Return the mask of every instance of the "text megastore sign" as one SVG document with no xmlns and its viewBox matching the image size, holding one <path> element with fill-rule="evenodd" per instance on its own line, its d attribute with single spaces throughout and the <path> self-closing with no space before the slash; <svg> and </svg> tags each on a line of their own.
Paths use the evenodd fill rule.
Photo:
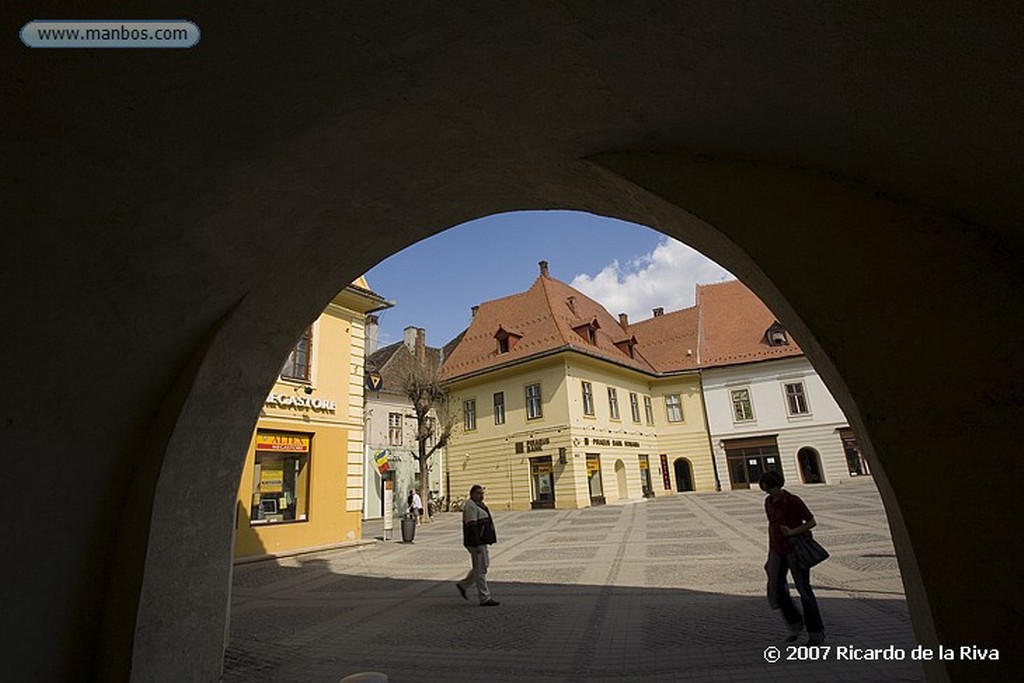
<svg viewBox="0 0 1024 683">
<path fill-rule="evenodd" d="M 285 394 L 270 393 L 265 402 L 266 405 L 282 408 L 291 408 L 303 410 L 311 410 L 317 412 L 324 412 L 335 413 L 337 409 L 337 402 L 332 400 L 318 398 L 314 398 L 307 396 L 297 396 Z"/>
</svg>

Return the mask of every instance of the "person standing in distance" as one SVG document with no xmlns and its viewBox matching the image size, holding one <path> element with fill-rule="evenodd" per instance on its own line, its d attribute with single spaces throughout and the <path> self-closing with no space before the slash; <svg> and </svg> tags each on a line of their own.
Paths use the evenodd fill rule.
<svg viewBox="0 0 1024 683">
<path fill-rule="evenodd" d="M 783 489 L 784 479 L 780 472 L 771 470 L 764 473 L 759 481 L 759 486 L 767 495 L 764 505 L 769 527 L 769 554 L 765 569 L 768 575 L 768 583 L 772 606 L 779 608 L 790 632 L 787 642 L 794 642 L 806 625 L 809 646 L 821 644 L 825 639 L 823 623 L 816 597 L 810 583 L 810 569 L 796 567 L 793 551 L 788 542 L 788 537 L 808 531 L 816 526 L 816 521 L 804 502 L 797 496 Z M 794 583 L 800 596 L 803 613 L 802 617 L 792 601 L 787 583 L 787 572 L 792 574 Z"/>
<path fill-rule="evenodd" d="M 498 606 L 500 603 L 492 599 L 486 578 L 489 561 L 488 545 L 496 543 L 496 533 L 492 517 L 487 506 L 483 503 L 484 487 L 474 484 L 469 491 L 469 499 L 463 509 L 463 542 L 471 556 L 472 568 L 463 580 L 455 584 L 462 598 L 468 600 L 467 589 L 475 585 L 480 606 Z"/>
<path fill-rule="evenodd" d="M 409 510 L 410 513 L 417 522 L 422 522 L 423 516 L 423 509 L 422 500 L 419 494 L 414 490 L 410 493 Z"/>
</svg>

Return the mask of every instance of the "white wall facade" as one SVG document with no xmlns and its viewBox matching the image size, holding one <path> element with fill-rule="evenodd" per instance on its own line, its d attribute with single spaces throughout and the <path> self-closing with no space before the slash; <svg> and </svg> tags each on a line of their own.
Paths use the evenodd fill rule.
<svg viewBox="0 0 1024 683">
<path fill-rule="evenodd" d="M 702 370 L 703 390 L 713 451 L 723 491 L 730 489 L 730 473 L 723 441 L 733 439 L 776 436 L 783 472 L 787 481 L 793 483 L 803 483 L 797 455 L 801 448 L 810 448 L 817 452 L 825 484 L 839 484 L 851 479 L 838 429 L 848 427 L 846 417 L 808 360 L 803 356 Z M 802 383 L 808 410 L 806 414 L 791 415 L 788 409 L 785 384 Z M 749 390 L 753 418 L 748 420 L 737 420 L 733 406 L 732 391 Z"/>
<path fill-rule="evenodd" d="M 385 394 L 378 397 L 371 391 L 367 389 L 364 410 L 366 452 L 364 459 L 365 483 L 363 519 L 372 519 L 382 517 L 382 479 L 372 455 L 382 450 L 387 450 L 394 484 L 394 515 L 401 515 L 407 512 L 406 499 L 409 491 L 413 488 L 419 468 L 415 455 L 419 449 L 416 441 L 417 427 L 414 409 L 409 404 L 392 395 Z M 441 448 L 429 459 L 429 489 L 444 495 L 445 449 Z M 402 436 L 400 444 L 391 444 L 389 429 L 389 416 L 393 413 L 402 415 Z M 428 415 L 436 421 L 436 413 L 432 410 Z"/>
</svg>

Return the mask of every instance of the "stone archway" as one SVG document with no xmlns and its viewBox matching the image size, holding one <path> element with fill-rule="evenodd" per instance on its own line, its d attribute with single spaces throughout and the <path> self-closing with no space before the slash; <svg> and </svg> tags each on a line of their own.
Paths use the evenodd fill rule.
<svg viewBox="0 0 1024 683">
<path fill-rule="evenodd" d="M 625 500 L 629 498 L 628 491 L 628 483 L 625 465 L 621 459 L 617 459 L 614 466 L 617 485 L 617 490 L 618 500 Z"/>
<path fill-rule="evenodd" d="M 1 286 L 7 292 L 3 354 L 17 395 L 0 414 L 5 446 L 31 454 L 4 517 L 18 551 L 3 582 L 15 677 L 214 680 L 219 673 L 230 573 L 230 539 L 241 454 L 283 352 L 339 289 L 381 259 L 430 234 L 477 216 L 521 208 L 586 210 L 648 225 L 694 246 L 745 280 L 797 339 L 852 422 L 885 504 L 918 638 L 923 645 L 979 643 L 1012 653 L 1021 635 L 1015 554 L 990 563 L 970 595 L 956 588 L 1013 530 L 1019 424 L 1024 421 L 1016 378 L 1024 375 L 1017 321 L 1004 310 L 1021 292 L 1020 167 L 1024 144 L 1014 127 L 1024 104 L 1016 79 L 1024 54 L 1016 6 L 997 2 L 959 15 L 946 8 L 815 7 L 782 13 L 766 4 L 738 14 L 725 7 L 680 2 L 653 12 L 581 13 L 560 3 L 515 13 L 494 7 L 476 12 L 412 2 L 381 10 L 326 6 L 283 23 L 277 10 L 254 8 L 242 24 L 232 8 L 211 6 L 194 18 L 208 39 L 195 51 L 152 60 L 121 49 L 83 56 L 1 45 L 11 77 L 0 84 L 5 143 Z M 932 492 L 954 489 L 1005 514 L 952 508 Z M 971 675 L 969 662 L 931 662 L 931 676 Z M 1008 679 L 1017 667 L 1004 660 L 985 672 Z M 958 466 L 964 452 L 980 453 L 966 473 Z M 949 334 L 949 310 L 969 335 Z"/>
<path fill-rule="evenodd" d="M 825 483 L 825 478 L 818 451 L 810 447 L 803 447 L 797 451 L 796 457 L 798 468 L 802 483 L 807 484 L 816 484 Z"/>
<path fill-rule="evenodd" d="M 694 490 L 693 470 L 691 462 L 685 458 L 678 458 L 674 460 L 673 465 L 677 492 L 686 492 Z"/>
</svg>

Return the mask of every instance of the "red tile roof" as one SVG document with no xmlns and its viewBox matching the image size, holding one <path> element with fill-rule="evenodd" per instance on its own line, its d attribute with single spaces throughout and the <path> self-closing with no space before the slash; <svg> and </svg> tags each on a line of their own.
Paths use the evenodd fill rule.
<svg viewBox="0 0 1024 683">
<path fill-rule="evenodd" d="M 754 294 L 738 281 L 697 286 L 697 306 L 661 315 L 623 327 L 604 307 L 572 287 L 543 274 L 524 292 L 483 303 L 478 307 L 469 327 L 445 349 L 447 353 L 441 374 L 442 379 L 448 381 L 560 351 L 570 350 L 628 367 L 650 375 L 657 375 L 799 355 L 803 352 L 791 339 L 786 346 L 769 346 L 764 333 L 776 318 Z M 507 352 L 500 354 L 495 336 L 499 328 L 518 336 Z M 588 331 L 592 324 L 595 328 L 596 344 L 589 343 Z M 633 337 L 636 341 L 631 358 L 628 352 Z"/>
<path fill-rule="evenodd" d="M 549 277 L 542 276 L 525 292 L 481 304 L 461 340 L 445 361 L 442 371 L 442 379 L 449 380 L 560 350 L 572 350 L 651 374 L 656 370 L 634 349 L 634 358 L 614 344 L 629 339 L 630 334 L 599 304 L 569 285 Z M 521 336 L 507 353 L 500 353 L 494 336 L 500 327 Z M 596 345 L 589 342 L 586 331 L 590 323 L 596 324 Z"/>
<path fill-rule="evenodd" d="M 699 362 L 701 367 L 713 367 L 802 355 L 802 351 L 787 333 L 788 344 L 783 346 L 770 346 L 765 338 L 765 332 L 776 320 L 775 316 L 752 291 L 737 280 L 720 283 L 697 286 L 696 299 L 700 317 L 700 352 Z"/>
<path fill-rule="evenodd" d="M 650 318 L 629 325 L 629 331 L 636 336 L 640 351 L 658 373 L 669 373 L 697 369 L 698 353 L 698 311 L 696 307 L 692 307 Z"/>
</svg>

